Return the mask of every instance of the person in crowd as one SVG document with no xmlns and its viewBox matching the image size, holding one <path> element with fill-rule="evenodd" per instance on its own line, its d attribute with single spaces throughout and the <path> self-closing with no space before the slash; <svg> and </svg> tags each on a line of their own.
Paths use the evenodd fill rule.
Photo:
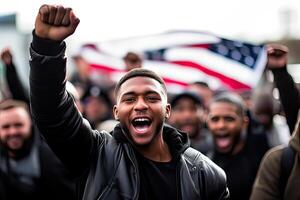
<svg viewBox="0 0 300 200">
<path fill-rule="evenodd" d="M 83 94 L 82 98 L 83 106 L 84 104 L 84 109 L 83 116 L 88 120 L 92 127 L 92 128 L 96 129 L 100 124 L 102 122 L 106 120 L 112 119 L 112 104 L 105 88 L 102 88 L 96 85 L 91 85 L 87 90 L 85 94 Z"/>
<path fill-rule="evenodd" d="M 211 135 L 205 127 L 204 129 L 204 123 L 201 116 L 204 112 L 203 101 L 201 97 L 195 93 L 186 91 L 174 95 L 170 102 L 172 109 L 172 113 L 168 121 L 170 124 L 178 129 L 183 131 L 187 133 L 189 137 L 191 143 L 191 147 L 192 147 L 204 154 L 211 150 L 213 146 L 212 139 Z"/>
<path fill-rule="evenodd" d="M 142 61 L 141 57 L 137 54 L 133 52 L 128 52 L 124 57 L 123 59 L 125 64 L 125 70 L 128 71 L 129 71 L 136 68 L 141 68 L 142 66 Z"/>
<path fill-rule="evenodd" d="M 1 59 L 4 64 L 5 68 L 5 77 L 11 94 L 11 98 L 14 99 L 26 102 L 29 106 L 29 95 L 24 86 L 18 75 L 16 67 L 13 61 L 13 56 L 11 50 L 8 48 L 4 48 L 1 52 Z"/>
<path fill-rule="evenodd" d="M 103 131 L 99 132 L 91 129 L 79 113 L 65 89 L 66 63 L 64 53 L 66 45 L 63 40 L 74 33 L 79 22 L 73 11 L 62 6 L 42 5 L 36 18 L 30 51 L 31 55 L 30 85 L 32 113 L 36 123 L 41 132 L 47 140 L 49 145 L 64 163 L 79 178 L 78 192 L 79 198 L 86 199 L 201 199 L 225 199 L 229 196 L 226 184 L 226 177 L 224 171 L 201 153 L 189 147 L 187 135 L 165 124 L 165 120 L 169 118 L 171 109 L 167 101 L 167 94 L 166 87 L 162 79 L 152 71 L 140 68 L 129 71 L 117 84 L 115 90 L 117 104 L 113 107 L 114 118 L 120 122 L 115 128 L 112 135 Z"/>
<path fill-rule="evenodd" d="M 13 55 L 10 49 L 8 48 L 4 48 L 1 52 L 1 59 L 4 64 L 5 68 L 5 75 L 11 95 L 11 99 L 22 101 L 27 103 L 28 107 L 30 102 L 29 97 L 29 93 L 26 89 L 19 76 L 15 65 L 13 61 Z M 66 84 L 66 89 L 71 95 L 72 96 L 77 107 L 80 112 L 83 112 L 83 107 L 80 98 L 80 96 L 77 90 L 72 83 L 68 81 Z"/>
<path fill-rule="evenodd" d="M 276 114 L 275 107 L 275 103 L 273 98 L 269 92 L 259 92 L 254 99 L 253 103 L 253 107 L 252 109 L 254 114 L 262 125 L 267 136 L 268 142 L 270 147 L 274 147 L 283 144 L 287 145 L 290 138 L 290 131 L 286 122 L 285 117 Z"/>
<path fill-rule="evenodd" d="M 209 86 L 207 82 L 201 81 L 197 81 L 188 85 L 187 90 L 195 93 L 202 97 L 204 106 L 205 109 L 209 108 L 208 107 L 209 103 L 211 100 L 213 96 L 213 91 Z"/>
<path fill-rule="evenodd" d="M 248 124 L 249 120 L 246 113 L 246 109 L 242 98 L 235 93 L 225 92 L 214 97 L 209 106 L 207 124 L 210 131 L 213 137 L 214 145 L 214 149 L 212 152 L 208 152 L 209 157 L 224 170 L 227 176 L 228 183 L 231 199 L 236 200 L 245 199 L 249 199 L 251 193 L 251 189 L 261 160 L 264 154 L 269 148 L 264 134 L 254 133 L 248 133 Z"/>
<path fill-rule="evenodd" d="M 290 130 L 293 133 L 288 146 L 281 145 L 273 148 L 267 152 L 260 166 L 251 195 L 251 200 L 260 200 L 264 199 L 277 200 L 281 199 L 292 200 L 300 199 L 300 193 L 298 188 L 300 177 L 299 155 L 300 147 L 300 117 L 299 113 L 300 103 L 300 94 L 291 76 L 287 71 L 286 64 L 287 66 L 287 60 L 288 48 L 285 46 L 277 44 L 271 44 L 267 46 L 268 60 L 267 68 L 273 72 L 274 78 L 274 82 L 278 89 L 279 90 L 280 98 Z M 292 153 L 285 153 L 288 148 L 290 149 Z M 282 156 L 288 156 L 289 159 L 286 159 Z M 282 167 L 288 164 L 290 167 Z M 298 116 L 298 121 L 297 121 L 296 116 Z M 293 162 L 289 161 L 293 159 Z M 285 169 L 290 168 L 290 170 Z"/>
<path fill-rule="evenodd" d="M 70 174 L 66 170 L 62 164 L 49 148 L 39 137 L 33 127 L 28 107 L 25 102 L 13 100 L 6 100 L 0 103 L 0 186 L 0 200 L 6 200 L 29 199 L 33 200 L 46 199 L 68 199 L 73 200 L 75 197 L 75 185 Z"/>
<path fill-rule="evenodd" d="M 204 111 L 202 115 L 201 115 L 203 123 L 204 122 L 205 122 L 204 127 L 206 127 L 206 125 L 207 115 L 209 102 L 210 102 L 214 94 L 214 92 L 209 86 L 207 82 L 201 81 L 197 81 L 188 85 L 187 90 L 191 92 L 195 92 L 197 94 L 202 97 Z"/>
</svg>

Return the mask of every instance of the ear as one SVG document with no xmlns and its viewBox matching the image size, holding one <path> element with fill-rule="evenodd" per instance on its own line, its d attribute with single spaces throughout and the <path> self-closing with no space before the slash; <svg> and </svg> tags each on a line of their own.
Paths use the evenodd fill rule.
<svg viewBox="0 0 300 200">
<path fill-rule="evenodd" d="M 113 112 L 115 120 L 119 121 L 117 120 L 119 120 L 118 113 L 118 109 L 116 105 L 114 105 L 113 108 Z"/>
<path fill-rule="evenodd" d="M 166 106 L 166 111 L 165 118 L 168 119 L 169 119 L 171 112 L 171 105 L 168 103 Z"/>
<path fill-rule="evenodd" d="M 247 128 L 249 124 L 249 120 L 248 116 L 244 116 L 243 119 L 243 127 L 246 128 Z"/>
</svg>

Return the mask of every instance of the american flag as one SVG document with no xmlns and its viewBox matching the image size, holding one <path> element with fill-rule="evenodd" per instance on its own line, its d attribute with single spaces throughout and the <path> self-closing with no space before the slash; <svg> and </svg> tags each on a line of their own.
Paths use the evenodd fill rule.
<svg viewBox="0 0 300 200">
<path fill-rule="evenodd" d="M 190 83 L 197 81 L 202 81 L 207 82 L 212 89 L 216 89 L 223 88 L 231 90 L 242 90 L 254 88 L 259 81 L 265 67 L 267 58 L 265 49 L 263 45 L 257 45 L 239 41 L 235 41 L 223 38 L 207 33 L 191 31 L 174 31 L 165 33 L 141 37 L 132 38 L 99 43 L 94 45 L 85 45 L 86 48 L 82 48 L 81 54 L 87 61 L 90 65 L 93 72 L 99 72 L 111 77 L 117 81 L 125 71 L 124 61 L 122 59 L 127 52 L 134 52 L 142 56 L 143 60 L 143 67 L 155 71 L 163 77 L 170 91 L 175 92 L 185 87 Z"/>
</svg>

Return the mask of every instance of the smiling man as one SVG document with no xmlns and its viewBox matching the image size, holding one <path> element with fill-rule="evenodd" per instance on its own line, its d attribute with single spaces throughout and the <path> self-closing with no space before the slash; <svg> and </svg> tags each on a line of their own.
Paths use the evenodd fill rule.
<svg viewBox="0 0 300 200">
<path fill-rule="evenodd" d="M 183 199 L 228 199 L 228 191 L 226 185 L 226 177 L 224 171 L 199 152 L 189 147 L 188 139 L 186 134 L 164 124 L 170 113 L 170 106 L 167 102 L 167 92 L 163 80 L 153 72 L 145 69 L 135 69 L 128 72 L 117 84 L 115 89 L 116 103 L 113 108 L 114 118 L 120 122 L 114 129 L 111 135 L 104 131 L 99 132 L 92 129 L 77 110 L 70 95 L 65 91 L 66 63 L 64 56 L 66 44 L 62 41 L 74 33 L 79 21 L 71 9 L 58 6 L 43 5 L 40 9 L 36 20 L 31 47 L 31 68 L 30 77 L 31 101 L 33 116 L 37 125 L 51 147 L 65 164 L 80 181 L 78 189 L 79 198 L 91 200 L 96 199 Z"/>
<path fill-rule="evenodd" d="M 247 117 L 244 103 L 241 97 L 233 93 L 224 93 L 214 97 L 209 105 L 208 122 L 208 127 L 213 137 L 215 147 L 214 151 L 208 153 L 209 157 L 225 171 L 228 179 L 228 187 L 230 191 L 232 200 L 249 199 L 253 182 L 259 166 L 259 164 L 264 154 L 268 149 L 266 141 L 262 139 L 261 134 L 257 134 L 247 131 L 253 129 L 248 129 L 248 117 Z"/>
</svg>

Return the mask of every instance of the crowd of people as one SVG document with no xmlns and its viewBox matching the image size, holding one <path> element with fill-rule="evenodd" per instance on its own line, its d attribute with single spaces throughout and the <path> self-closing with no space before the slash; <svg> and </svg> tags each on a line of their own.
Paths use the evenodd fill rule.
<svg viewBox="0 0 300 200">
<path fill-rule="evenodd" d="M 288 48 L 278 44 L 267 44 L 266 48 L 268 61 L 265 68 L 274 75 L 274 87 L 278 88 L 281 101 L 276 101 L 270 91 L 249 91 L 252 95 L 246 100 L 240 91 L 213 91 L 206 82 L 198 81 L 189 84 L 186 89 L 175 94 L 170 94 L 162 78 L 154 72 L 143 68 L 143 58 L 132 51 L 124 56 L 125 75 L 116 83 L 104 77 L 94 81 L 89 72 L 89 65 L 80 54 L 72 57 L 77 71 L 70 77 L 66 77 L 65 39 L 74 33 L 80 21 L 71 9 L 60 6 L 42 5 L 37 15 L 30 50 L 30 88 L 28 92 L 19 77 L 17 68 L 14 63 L 12 50 L 5 48 L 1 50 L 1 59 L 5 69 L 5 76 L 10 95 L 0 101 L 0 199 L 6 200 L 26 198 L 31 199 L 141 199 L 179 199 L 183 200 L 204 199 L 262 200 L 267 199 L 300 199 L 300 192 L 296 189 L 300 179 L 299 167 L 300 135 L 300 92 L 287 70 L 288 56 Z"/>
</svg>

